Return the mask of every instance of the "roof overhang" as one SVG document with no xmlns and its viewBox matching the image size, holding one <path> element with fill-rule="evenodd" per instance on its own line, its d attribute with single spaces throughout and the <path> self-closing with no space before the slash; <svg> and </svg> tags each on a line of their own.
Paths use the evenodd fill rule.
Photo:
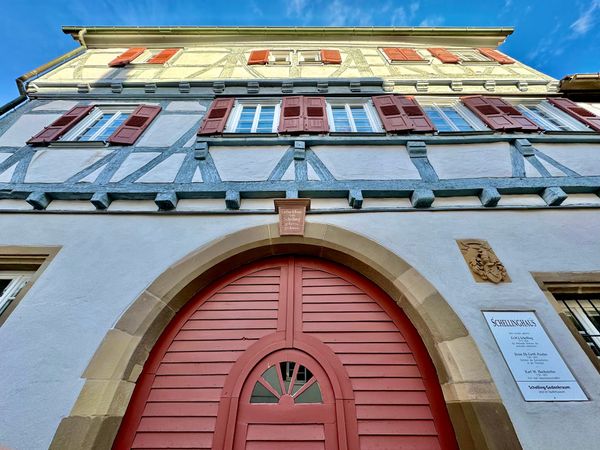
<svg viewBox="0 0 600 450">
<path fill-rule="evenodd" d="M 98 27 L 64 26 L 63 32 L 70 35 L 76 40 L 89 48 L 102 48 L 130 46 L 182 46 L 215 42 L 251 42 L 278 41 L 355 42 L 371 41 L 404 44 L 418 44 L 455 46 L 487 47 L 496 48 L 514 31 L 513 27 L 336 27 Z"/>
</svg>

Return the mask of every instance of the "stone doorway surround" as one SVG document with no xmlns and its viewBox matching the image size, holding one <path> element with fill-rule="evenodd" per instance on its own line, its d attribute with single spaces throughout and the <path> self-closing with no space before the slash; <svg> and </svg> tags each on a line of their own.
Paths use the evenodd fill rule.
<svg viewBox="0 0 600 450">
<path fill-rule="evenodd" d="M 268 256 L 290 254 L 315 256 L 345 265 L 371 280 L 387 293 L 404 311 L 419 333 L 434 364 L 460 448 L 478 450 L 521 449 L 516 433 L 490 374 L 475 343 L 460 319 L 436 289 L 413 268 L 402 259 L 379 244 L 361 235 L 336 226 L 309 222 L 303 237 L 279 236 L 277 223 L 253 227 L 230 234 L 197 249 L 170 267 L 142 292 L 107 333 L 82 376 L 85 383 L 69 415 L 61 420 L 50 449 L 107 449 L 111 447 L 132 394 L 136 381 L 151 350 L 165 328 L 180 308 L 199 291 L 224 273 L 245 264 Z"/>
</svg>

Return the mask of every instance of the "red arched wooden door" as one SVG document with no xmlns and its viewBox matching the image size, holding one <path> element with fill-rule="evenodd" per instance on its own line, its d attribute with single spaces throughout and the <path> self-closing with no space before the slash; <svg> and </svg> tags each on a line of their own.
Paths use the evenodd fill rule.
<svg viewBox="0 0 600 450">
<path fill-rule="evenodd" d="M 228 275 L 195 297 L 183 308 L 161 336 L 143 369 L 113 448 L 157 449 L 162 448 L 226 449 L 329 448 L 352 449 L 456 449 L 457 445 L 434 367 L 415 329 L 398 306 L 382 291 L 363 277 L 341 266 L 316 259 L 297 257 L 278 257 L 251 264 Z"/>
</svg>

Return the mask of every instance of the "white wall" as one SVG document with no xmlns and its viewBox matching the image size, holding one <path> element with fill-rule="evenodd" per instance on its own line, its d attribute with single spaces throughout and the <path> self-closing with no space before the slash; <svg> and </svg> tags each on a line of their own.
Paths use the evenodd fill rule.
<svg viewBox="0 0 600 450">
<path fill-rule="evenodd" d="M 333 224 L 365 235 L 398 254 L 430 281 L 451 304 L 479 345 L 525 449 L 593 449 L 600 440 L 599 415 L 600 377 L 531 277 L 530 272 L 559 271 L 600 271 L 599 210 L 502 211 L 460 212 L 422 211 L 387 213 L 324 214 L 309 216 L 308 221 Z M 68 414 L 82 386 L 81 375 L 105 334 L 142 290 L 171 265 L 192 251 L 220 237 L 251 226 L 276 222 L 276 215 L 182 216 L 31 214 L 0 214 L 0 245 L 59 245 L 63 248 L 0 329 L 0 446 L 29 450 L 47 448 L 61 419 Z M 559 350 L 592 401 L 579 403 L 524 403 L 482 317 L 481 310 L 494 308 L 515 309 L 535 309 Z M 454 240 L 462 238 L 487 239 L 506 267 L 513 283 L 497 285 L 474 282 Z"/>
</svg>

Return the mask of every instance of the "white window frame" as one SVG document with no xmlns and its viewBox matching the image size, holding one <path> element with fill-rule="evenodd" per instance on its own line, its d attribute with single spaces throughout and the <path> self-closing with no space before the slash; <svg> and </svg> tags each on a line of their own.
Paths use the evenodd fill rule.
<svg viewBox="0 0 600 450">
<path fill-rule="evenodd" d="M 531 99 L 511 102 L 521 113 L 527 117 L 523 110 L 527 109 L 530 114 L 534 116 L 534 122 L 546 131 L 557 131 L 561 132 L 580 131 L 594 131 L 566 113 L 553 106 L 547 101 L 544 99 Z M 563 130 L 558 127 L 528 108 L 530 106 L 534 106 L 540 109 L 555 120 L 561 123 L 570 129 L 567 130 Z"/>
<path fill-rule="evenodd" d="M 467 108 L 459 100 L 439 98 L 441 99 L 432 98 L 422 99 L 417 98 L 416 100 L 422 108 L 427 107 L 433 107 L 453 129 L 452 131 L 441 131 L 442 133 L 447 132 L 461 132 L 465 133 L 475 131 L 489 131 L 490 129 Z M 441 108 L 442 107 L 451 107 L 458 112 L 458 114 L 474 129 L 470 130 L 459 130 L 452 120 L 451 121 Z"/>
<path fill-rule="evenodd" d="M 0 279 L 6 280 L 7 279 L 11 280 L 0 297 L 0 315 L 4 312 L 15 299 L 21 290 L 31 279 L 33 275 L 33 272 L 25 271 L 0 271 Z"/>
<path fill-rule="evenodd" d="M 348 117 L 352 134 L 357 132 L 353 116 L 351 110 L 351 106 L 359 106 L 364 108 L 367 118 L 369 121 L 372 129 L 372 133 L 384 132 L 383 126 L 373 105 L 371 99 L 327 99 L 327 115 L 331 132 L 336 132 L 332 106 L 344 106 Z"/>
<path fill-rule="evenodd" d="M 84 144 L 94 142 L 106 142 L 104 141 L 94 139 L 99 136 L 122 114 L 132 114 L 138 105 L 95 105 L 94 109 L 83 119 L 78 123 L 68 132 L 60 138 L 58 142 L 75 142 L 79 144 Z M 88 128 L 101 118 L 103 114 L 116 114 L 94 134 L 91 140 L 87 141 L 78 141 L 77 139 L 83 135 Z"/>
<path fill-rule="evenodd" d="M 257 108 L 255 113 L 251 130 L 249 133 L 255 134 L 257 129 L 261 111 L 263 106 L 275 106 L 273 124 L 271 133 L 277 133 L 280 119 L 281 101 L 279 100 L 273 100 L 267 99 L 263 100 L 241 99 L 237 99 L 228 119 L 225 130 L 225 133 L 238 133 L 236 130 L 238 126 L 242 111 L 244 106 L 249 107 L 257 106 Z M 240 134 L 246 134 L 249 132 L 240 132 Z"/>
<path fill-rule="evenodd" d="M 291 65 L 292 57 L 293 50 L 287 49 L 269 49 L 268 64 L 271 65 Z"/>
<path fill-rule="evenodd" d="M 495 65 L 500 64 L 496 61 L 491 59 L 475 49 L 453 49 L 448 50 L 459 58 L 459 64 L 493 64 Z M 472 59 L 464 59 L 467 58 L 474 58 Z"/>
<path fill-rule="evenodd" d="M 298 56 L 298 60 L 299 64 L 304 65 L 319 65 L 323 64 L 321 58 L 321 49 L 307 49 L 303 50 L 297 50 Z M 314 53 L 316 57 L 314 60 L 306 60 L 304 55 L 310 53 Z"/>
</svg>

